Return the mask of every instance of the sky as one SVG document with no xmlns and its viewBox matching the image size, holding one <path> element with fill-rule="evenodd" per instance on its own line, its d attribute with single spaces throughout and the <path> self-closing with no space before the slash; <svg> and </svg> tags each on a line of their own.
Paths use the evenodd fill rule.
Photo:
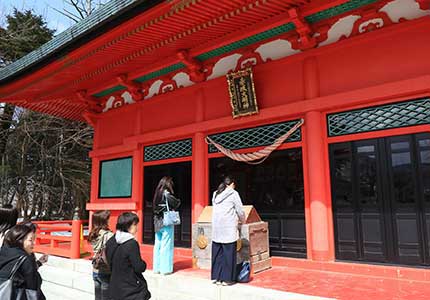
<svg viewBox="0 0 430 300">
<path fill-rule="evenodd" d="M 34 11 L 37 15 L 42 15 L 47 23 L 49 28 L 56 30 L 56 35 L 76 23 L 55 10 L 56 9 L 61 11 L 65 8 L 71 8 L 70 4 L 67 4 L 65 0 L 0 0 L 0 25 L 5 25 L 5 16 L 13 11 L 14 6 L 19 10 L 23 10 L 30 9 Z"/>
</svg>

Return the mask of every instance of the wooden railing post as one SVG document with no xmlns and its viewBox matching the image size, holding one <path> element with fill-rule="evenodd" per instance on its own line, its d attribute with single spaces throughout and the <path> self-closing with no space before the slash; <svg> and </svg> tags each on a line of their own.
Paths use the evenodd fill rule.
<svg viewBox="0 0 430 300">
<path fill-rule="evenodd" d="M 72 220 L 72 234 L 71 249 L 70 258 L 75 259 L 80 258 L 81 244 L 81 236 L 82 224 L 82 220 Z"/>
<path fill-rule="evenodd" d="M 79 220 L 79 217 L 78 210 L 76 207 L 72 222 L 72 237 L 70 253 L 70 258 L 75 259 L 76 259 L 80 258 L 81 244 L 81 240 L 82 220 Z"/>
</svg>

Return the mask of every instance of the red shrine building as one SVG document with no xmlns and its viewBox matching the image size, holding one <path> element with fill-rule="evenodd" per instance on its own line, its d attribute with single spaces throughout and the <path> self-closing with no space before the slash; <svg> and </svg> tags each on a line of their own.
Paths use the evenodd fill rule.
<svg viewBox="0 0 430 300">
<path fill-rule="evenodd" d="M 86 210 L 111 209 L 114 218 L 124 211 L 135 211 L 143 221 L 138 237 L 142 244 L 153 244 L 152 211 L 152 194 L 160 178 L 165 175 L 173 176 L 177 196 L 182 199 L 182 224 L 176 227 L 175 247 L 191 248 L 191 228 L 205 206 L 210 205 L 211 194 L 225 174 L 231 174 L 238 180 L 237 188 L 244 203 L 255 207 L 263 220 L 269 223 L 271 256 L 280 258 L 287 257 L 300 261 L 339 262 L 420 266 L 430 266 L 430 0 L 171 0 L 167 1 L 113 0 L 89 17 L 58 35 L 50 42 L 0 71 L 0 101 L 60 117 L 89 123 L 94 129 L 91 194 Z M 303 119 L 303 124 L 262 163 L 255 165 L 231 160 L 207 143 L 206 137 L 236 153 L 257 152 L 272 143 Z M 230 88 L 228 77 L 244 70 L 253 72 L 246 83 L 253 83 L 253 88 L 234 94 Z M 240 112 L 249 108 L 248 96 L 254 100 L 252 114 Z"/>
</svg>

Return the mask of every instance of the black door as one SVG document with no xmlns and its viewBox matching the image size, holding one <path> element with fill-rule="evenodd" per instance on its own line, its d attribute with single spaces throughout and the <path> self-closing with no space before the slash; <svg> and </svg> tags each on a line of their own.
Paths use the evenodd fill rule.
<svg viewBox="0 0 430 300">
<path fill-rule="evenodd" d="M 181 163 L 178 163 L 144 167 L 144 219 L 143 242 L 149 244 L 154 244 L 153 214 L 152 201 L 154 192 L 159 181 L 164 176 L 172 176 L 174 183 L 174 190 L 175 196 L 181 200 L 181 205 L 179 209 L 181 220 L 181 225 L 175 227 L 175 246 L 180 247 L 191 247 L 191 162 L 185 162 Z"/>
<path fill-rule="evenodd" d="M 332 189 L 336 246 L 336 257 L 339 259 L 413 265 L 429 265 L 430 201 L 430 134 L 409 135 L 334 144 L 330 145 Z"/>
<path fill-rule="evenodd" d="M 271 255 L 297 257 L 306 258 L 306 237 L 304 211 L 304 200 L 303 177 L 302 154 L 301 149 L 290 149 L 274 152 L 266 161 L 258 165 L 251 165 L 234 161 L 228 158 L 218 158 L 210 160 L 210 188 L 211 194 L 217 187 L 225 175 L 232 175 L 237 181 L 237 189 L 245 205 L 253 205 L 263 220 L 269 222 L 269 238 Z"/>
</svg>

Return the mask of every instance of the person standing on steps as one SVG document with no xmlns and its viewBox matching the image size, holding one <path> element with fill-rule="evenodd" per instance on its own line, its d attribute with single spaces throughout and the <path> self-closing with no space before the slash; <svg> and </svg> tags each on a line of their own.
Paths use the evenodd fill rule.
<svg viewBox="0 0 430 300">
<path fill-rule="evenodd" d="M 91 244 L 94 253 L 93 262 L 93 276 L 95 291 L 95 300 L 109 300 L 108 292 L 110 279 L 111 275 L 111 271 L 106 259 L 105 253 L 107 241 L 113 236 L 113 232 L 109 228 L 109 221 L 111 213 L 107 210 L 95 212 L 92 216 L 92 228 L 89 234 L 88 240 Z"/>
<path fill-rule="evenodd" d="M 14 277 L 14 286 L 11 299 L 22 300 L 46 300 L 46 299 L 41 289 L 42 279 L 38 271 L 38 265 L 34 256 L 34 249 L 36 233 L 36 226 L 30 223 L 16 225 L 11 228 L 4 237 L 4 244 L 0 250 L 0 278 L 8 278 L 15 266 L 18 266 L 17 270 Z"/>
<path fill-rule="evenodd" d="M 106 255 L 108 263 L 111 269 L 111 280 L 109 286 L 109 295 L 112 300 L 147 300 L 151 298 L 151 294 L 148 289 L 147 283 L 142 274 L 146 269 L 147 265 L 145 261 L 143 261 L 141 257 L 139 245 L 135 238 L 137 231 L 139 219 L 136 214 L 129 212 L 124 212 L 119 217 L 116 226 L 117 231 L 113 237 L 109 239 L 106 245 Z"/>
<path fill-rule="evenodd" d="M 238 228 L 238 222 L 245 222 L 245 214 L 240 196 L 235 189 L 236 185 L 234 179 L 227 175 L 213 194 L 212 203 L 213 207 L 212 222 L 212 261 L 211 276 L 212 282 L 216 284 L 229 285 L 234 284 L 236 280 L 236 256 L 237 240 L 239 239 Z"/>
<path fill-rule="evenodd" d="M 156 274 L 160 273 L 163 275 L 171 274 L 173 271 L 174 238 L 174 225 L 164 226 L 163 221 L 163 215 L 168 209 L 173 210 L 177 210 L 181 203 L 181 201 L 174 196 L 173 186 L 174 186 L 172 178 L 165 175 L 159 182 L 156 189 L 153 200 L 154 227 L 155 237 L 153 260 L 153 270 Z"/>
</svg>

